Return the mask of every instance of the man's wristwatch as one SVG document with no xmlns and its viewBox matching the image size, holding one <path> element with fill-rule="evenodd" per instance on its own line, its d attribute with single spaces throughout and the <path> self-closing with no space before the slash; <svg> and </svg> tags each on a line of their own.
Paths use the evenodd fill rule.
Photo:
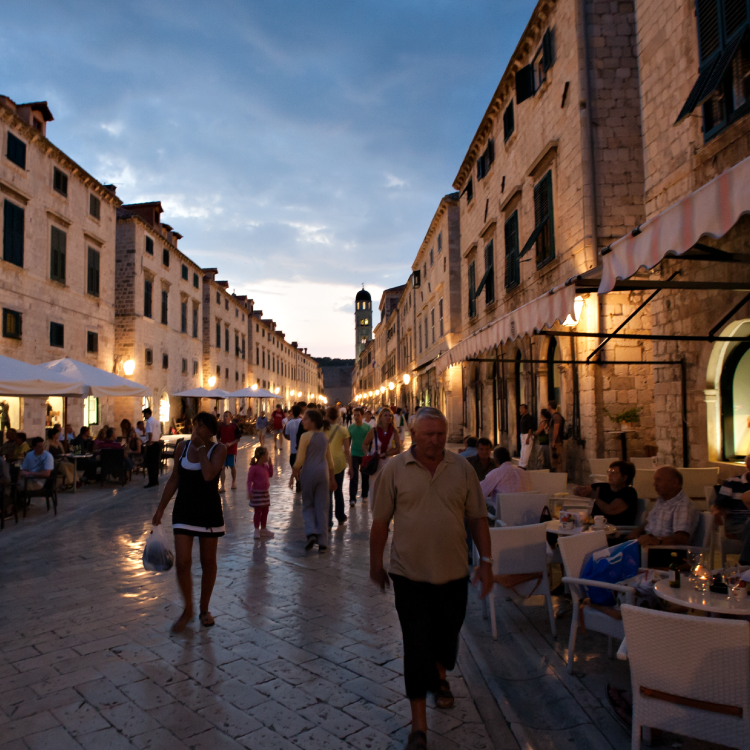
<svg viewBox="0 0 750 750">
<path fill-rule="evenodd" d="M 482 556 L 480 559 L 481 562 L 485 562 L 491 564 L 491 566 L 494 562 L 494 561 L 492 557 L 488 557 Z"/>
</svg>

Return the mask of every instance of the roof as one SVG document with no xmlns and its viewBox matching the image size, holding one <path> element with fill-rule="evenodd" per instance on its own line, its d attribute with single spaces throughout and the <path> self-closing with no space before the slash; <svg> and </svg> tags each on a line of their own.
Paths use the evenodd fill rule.
<svg viewBox="0 0 750 750">
<path fill-rule="evenodd" d="M 370 293 L 363 289 L 358 292 L 356 296 L 355 301 L 363 301 L 361 300 L 371 301 L 371 297 Z"/>
<path fill-rule="evenodd" d="M 36 111 L 42 114 L 45 122 L 53 121 L 54 118 L 49 109 L 46 101 L 41 101 L 43 102 L 38 102 L 18 104 L 15 106 L 19 107 L 29 106 L 32 111 Z"/>
</svg>

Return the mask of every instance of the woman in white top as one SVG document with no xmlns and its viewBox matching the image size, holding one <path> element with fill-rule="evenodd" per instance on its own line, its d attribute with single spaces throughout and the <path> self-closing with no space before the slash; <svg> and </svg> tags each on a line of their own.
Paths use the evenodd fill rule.
<svg viewBox="0 0 750 750">
<path fill-rule="evenodd" d="M 399 434 L 393 423 L 393 415 L 390 409 L 386 407 L 381 410 L 376 424 L 365 437 L 363 441 L 363 450 L 368 455 L 373 455 L 377 453 L 379 457 L 377 470 L 373 476 L 374 481 L 370 504 L 372 509 L 377 491 L 377 481 L 382 468 L 389 457 L 397 455 L 401 452 L 402 446 Z"/>
</svg>

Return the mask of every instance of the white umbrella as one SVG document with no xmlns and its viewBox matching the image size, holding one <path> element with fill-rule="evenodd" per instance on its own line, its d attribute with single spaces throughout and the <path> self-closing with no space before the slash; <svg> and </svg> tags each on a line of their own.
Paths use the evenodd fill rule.
<svg viewBox="0 0 750 750">
<path fill-rule="evenodd" d="M 265 389 L 259 387 L 254 389 L 251 386 L 228 394 L 228 397 L 233 398 L 280 398 L 280 394 L 275 394 Z"/>
<path fill-rule="evenodd" d="M 146 386 L 133 382 L 128 379 L 67 357 L 62 359 L 45 363 L 39 366 L 71 382 L 83 383 L 83 391 L 81 395 L 99 397 L 151 396 L 151 390 Z"/>
<path fill-rule="evenodd" d="M 229 398 L 234 396 L 230 392 L 217 388 L 216 388 L 207 392 L 206 398 L 223 399 Z"/>
<path fill-rule="evenodd" d="M 194 388 L 185 391 L 174 394 L 175 396 L 180 397 L 205 398 L 217 398 L 211 393 L 213 392 L 203 388 Z"/>
<path fill-rule="evenodd" d="M 85 387 L 82 379 L 72 380 L 68 378 L 47 370 L 43 366 L 33 365 L 11 358 L 0 355 L 0 394 L 10 396 L 78 396 L 84 393 Z"/>
</svg>

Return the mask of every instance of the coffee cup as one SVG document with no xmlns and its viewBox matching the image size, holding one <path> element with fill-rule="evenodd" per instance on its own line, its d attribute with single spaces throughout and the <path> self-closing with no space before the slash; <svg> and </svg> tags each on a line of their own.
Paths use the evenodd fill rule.
<svg viewBox="0 0 750 750">
<path fill-rule="evenodd" d="M 605 516 L 598 515 L 593 518 L 594 524 L 594 528 L 599 529 L 603 529 L 606 524 L 606 520 Z"/>
<path fill-rule="evenodd" d="M 734 597 L 736 601 L 740 602 L 746 600 L 748 595 L 747 588 L 743 586 L 738 585 L 731 590 Z"/>
<path fill-rule="evenodd" d="M 574 524 L 573 520 L 566 520 L 562 522 L 563 529 L 568 530 L 573 530 L 574 526 Z"/>
</svg>

